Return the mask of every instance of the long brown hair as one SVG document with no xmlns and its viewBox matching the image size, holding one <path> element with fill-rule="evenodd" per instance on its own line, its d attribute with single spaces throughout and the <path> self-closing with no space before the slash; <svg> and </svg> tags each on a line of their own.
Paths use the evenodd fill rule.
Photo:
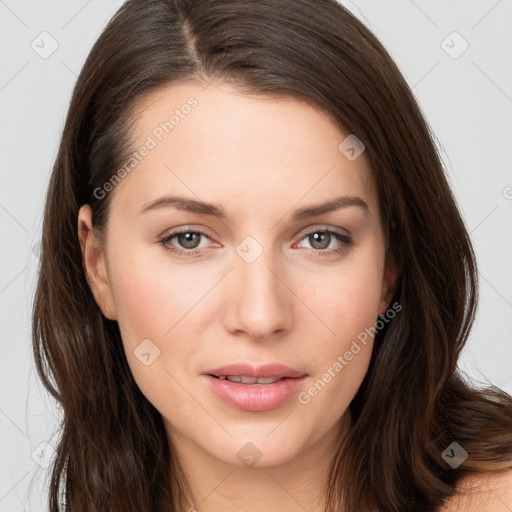
<svg viewBox="0 0 512 512">
<path fill-rule="evenodd" d="M 387 51 L 371 32 L 344 7 L 333 0 L 128 0 L 116 13 L 92 49 L 76 83 L 47 194 L 43 228 L 41 263 L 33 312 L 33 346 L 38 375 L 64 412 L 49 493 L 49 510 L 58 512 L 61 486 L 70 510 L 126 512 L 170 512 L 184 478 L 166 435 L 162 417 L 139 390 L 127 364 L 118 325 L 101 314 L 86 279 L 77 230 L 78 209 L 90 203 L 98 234 L 106 229 L 110 194 L 101 199 L 93 192 L 107 182 L 130 154 L 135 99 L 177 81 L 227 81 L 242 91 L 301 99 L 326 112 L 343 132 L 354 134 L 364 143 L 378 190 L 383 226 L 389 236 L 389 254 L 401 271 L 394 298 L 403 308 L 376 336 L 370 368 L 350 406 L 353 423 L 347 437 L 340 440 L 324 485 L 329 511 L 375 507 L 381 512 L 432 511 L 455 491 L 455 484 L 466 474 L 512 467 L 512 397 L 497 388 L 475 389 L 455 368 L 474 319 L 477 300 L 477 270 L 472 245 L 446 179 L 433 136 L 408 85 Z M 459 467 L 452 468 L 441 454 L 455 441 L 469 454 Z"/>
</svg>

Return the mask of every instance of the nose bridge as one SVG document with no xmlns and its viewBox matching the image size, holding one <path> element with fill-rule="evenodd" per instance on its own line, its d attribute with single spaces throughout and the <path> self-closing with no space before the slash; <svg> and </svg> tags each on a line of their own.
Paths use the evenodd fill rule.
<svg viewBox="0 0 512 512">
<path fill-rule="evenodd" d="M 226 319 L 226 328 L 232 332 L 243 331 L 250 337 L 263 338 L 277 331 L 289 329 L 291 320 L 290 293 L 281 280 L 279 269 L 278 255 L 270 248 L 266 248 L 252 237 L 248 237 L 237 246 L 231 279 L 233 284 L 227 306 Z"/>
</svg>

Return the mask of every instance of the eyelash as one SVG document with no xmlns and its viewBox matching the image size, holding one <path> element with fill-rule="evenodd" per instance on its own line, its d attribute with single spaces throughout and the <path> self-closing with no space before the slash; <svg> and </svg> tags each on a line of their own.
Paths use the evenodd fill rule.
<svg viewBox="0 0 512 512">
<path fill-rule="evenodd" d="M 327 256 L 335 254 L 341 254 L 354 244 L 353 238 L 351 236 L 343 234 L 333 230 L 316 228 L 309 231 L 302 236 L 300 241 L 312 234 L 319 233 L 332 235 L 341 243 L 338 248 L 329 250 L 311 249 L 312 254 L 316 256 Z M 161 238 L 159 242 L 166 250 L 180 256 L 193 257 L 201 255 L 201 249 L 197 249 L 185 250 L 169 246 L 169 242 L 180 234 L 193 234 L 200 235 L 210 240 L 212 239 L 204 232 L 197 230 L 191 230 L 186 228 L 184 229 L 179 229 Z"/>
</svg>

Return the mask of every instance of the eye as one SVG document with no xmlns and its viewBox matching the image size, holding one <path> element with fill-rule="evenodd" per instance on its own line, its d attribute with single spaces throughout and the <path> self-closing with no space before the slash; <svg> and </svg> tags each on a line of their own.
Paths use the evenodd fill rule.
<svg viewBox="0 0 512 512">
<path fill-rule="evenodd" d="M 354 243 L 351 236 L 334 230 L 317 228 L 306 233 L 300 240 L 307 240 L 311 245 L 311 251 L 313 255 L 319 255 L 323 256 L 343 253 L 349 249 Z M 164 248 L 172 253 L 182 256 L 191 257 L 202 255 L 202 249 L 208 246 L 201 246 L 202 238 L 211 241 L 211 238 L 204 231 L 191 230 L 186 228 L 182 228 L 165 235 L 158 241 Z M 219 247 L 220 243 L 215 245 Z M 300 246 L 298 243 L 294 246 Z"/>
<path fill-rule="evenodd" d="M 307 240 L 310 244 L 313 250 L 313 254 L 322 256 L 345 252 L 349 247 L 353 245 L 353 238 L 349 235 L 341 233 L 340 232 L 328 229 L 319 229 L 317 228 L 306 233 L 301 240 Z M 331 243 L 335 243 L 333 249 Z"/>
<path fill-rule="evenodd" d="M 201 231 L 195 231 L 187 229 L 180 230 L 177 230 L 164 236 L 159 242 L 166 250 L 179 255 L 193 256 L 201 254 L 200 248 L 201 249 L 205 246 L 200 246 L 201 239 L 204 238 L 208 240 L 211 240 L 207 234 Z M 176 247 L 172 242 L 175 238 L 180 247 Z"/>
</svg>

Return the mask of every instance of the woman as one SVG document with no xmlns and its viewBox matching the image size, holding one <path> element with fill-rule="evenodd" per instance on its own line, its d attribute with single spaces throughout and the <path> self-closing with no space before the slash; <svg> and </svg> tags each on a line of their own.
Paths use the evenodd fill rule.
<svg viewBox="0 0 512 512">
<path fill-rule="evenodd" d="M 477 297 L 476 265 L 471 243 L 448 185 L 427 124 L 407 84 L 384 48 L 354 16 L 333 0 L 240 1 L 202 0 L 127 0 L 92 49 L 77 81 L 48 191 L 43 230 L 42 260 L 34 309 L 34 350 L 39 377 L 65 410 L 50 490 L 50 511 L 59 511 L 59 491 L 71 511 L 261 510 L 378 511 L 495 510 L 512 485 L 512 397 L 497 388 L 474 390 L 455 368 L 473 321 Z"/>
</svg>

